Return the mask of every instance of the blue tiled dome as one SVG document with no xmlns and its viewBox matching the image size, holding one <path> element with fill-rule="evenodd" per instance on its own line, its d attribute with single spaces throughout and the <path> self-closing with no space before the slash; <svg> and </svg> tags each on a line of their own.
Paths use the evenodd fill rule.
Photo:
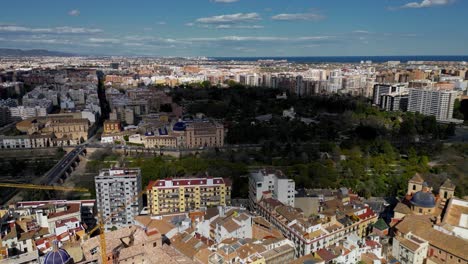
<svg viewBox="0 0 468 264">
<path fill-rule="evenodd" d="M 61 264 L 72 263 L 70 255 L 68 254 L 66 250 L 62 249 L 57 249 L 59 250 L 54 250 L 46 254 L 44 260 L 44 264 Z"/>
<path fill-rule="evenodd" d="M 173 130 L 176 131 L 185 131 L 186 127 L 186 124 L 183 122 L 178 122 L 174 124 Z"/>
<path fill-rule="evenodd" d="M 433 194 L 429 192 L 428 192 L 418 191 L 420 192 L 416 192 L 411 199 L 411 203 L 415 206 L 427 208 L 431 208 L 435 207 L 435 198 Z"/>
</svg>

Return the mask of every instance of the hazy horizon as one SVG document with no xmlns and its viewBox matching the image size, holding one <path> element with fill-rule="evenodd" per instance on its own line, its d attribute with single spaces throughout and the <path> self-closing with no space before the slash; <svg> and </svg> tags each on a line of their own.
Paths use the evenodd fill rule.
<svg viewBox="0 0 468 264">
<path fill-rule="evenodd" d="M 464 18 L 468 2 L 459 0 L 363 0 L 358 3 L 351 1 L 320 1 L 294 0 L 286 2 L 279 0 L 266 1 L 258 0 L 186 0 L 157 2 L 144 0 L 126 1 L 98 1 L 84 0 L 79 2 L 51 0 L 39 1 L 26 0 L 22 2 L 5 2 L 2 6 L 2 18 L 0 22 L 0 48 L 43 49 L 88 55 L 167 56 L 251 57 L 294 56 L 372 56 L 445 55 L 468 54 L 468 32 L 453 30 L 465 24 Z"/>
</svg>

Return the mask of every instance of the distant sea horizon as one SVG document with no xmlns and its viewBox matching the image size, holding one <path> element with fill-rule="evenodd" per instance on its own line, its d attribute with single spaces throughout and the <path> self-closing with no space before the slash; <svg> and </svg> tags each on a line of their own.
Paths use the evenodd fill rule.
<svg viewBox="0 0 468 264">
<path fill-rule="evenodd" d="M 208 57 L 211 59 L 218 61 L 242 61 L 251 62 L 261 60 L 287 60 L 288 62 L 301 63 L 359 63 L 362 61 L 370 61 L 380 63 L 391 61 L 399 61 L 402 63 L 406 63 L 409 61 L 450 61 L 461 62 L 465 61 L 468 62 L 468 55 L 413 55 L 411 56 L 301 56 L 289 56 L 267 57 Z"/>
</svg>

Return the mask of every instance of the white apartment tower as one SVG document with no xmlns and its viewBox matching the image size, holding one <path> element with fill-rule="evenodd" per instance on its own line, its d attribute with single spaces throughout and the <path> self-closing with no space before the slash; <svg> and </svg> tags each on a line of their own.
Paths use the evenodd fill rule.
<svg viewBox="0 0 468 264">
<path fill-rule="evenodd" d="M 103 219 L 110 219 L 105 223 L 105 229 L 110 231 L 113 227 L 120 228 L 125 227 L 134 223 L 134 217 L 138 215 L 142 208 L 142 199 L 140 194 L 142 190 L 141 176 L 141 172 L 139 168 L 112 168 L 110 169 L 104 169 L 100 171 L 99 175 L 95 177 L 96 197 L 98 212 Z"/>
<path fill-rule="evenodd" d="M 256 206 L 257 202 L 261 200 L 262 196 L 267 192 L 271 192 L 271 197 L 281 202 L 286 205 L 294 206 L 295 194 L 295 184 L 294 180 L 287 178 L 282 171 L 278 170 L 263 169 L 258 171 L 251 173 L 249 179 L 249 203 L 251 210 L 256 210 Z"/>
<path fill-rule="evenodd" d="M 458 93 L 455 91 L 451 91 L 428 89 L 413 89 L 415 88 L 409 90 L 408 112 L 418 112 L 424 115 L 428 115 L 435 116 L 437 120 L 444 121 L 453 119 L 453 110 L 456 97 Z"/>
</svg>

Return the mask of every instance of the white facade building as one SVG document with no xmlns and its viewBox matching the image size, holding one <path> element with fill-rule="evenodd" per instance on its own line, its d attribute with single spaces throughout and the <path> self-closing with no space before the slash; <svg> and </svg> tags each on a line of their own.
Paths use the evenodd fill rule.
<svg viewBox="0 0 468 264">
<path fill-rule="evenodd" d="M 11 116 L 12 117 L 16 117 L 20 118 L 24 120 L 32 117 L 36 117 L 47 116 L 47 115 L 51 110 L 51 105 L 52 107 L 51 103 L 50 106 L 41 106 L 27 107 L 23 106 L 11 107 L 9 108 Z"/>
<path fill-rule="evenodd" d="M 458 92 L 454 91 L 449 91 L 429 89 L 409 89 L 409 93 L 408 112 L 418 112 L 424 115 L 428 115 L 435 116 L 437 120 L 444 121 L 453 119 L 453 110 L 456 97 L 457 99 Z"/>
<path fill-rule="evenodd" d="M 279 170 L 274 171 L 274 170 L 263 169 L 256 172 L 251 172 L 249 179 L 249 201 L 251 209 L 254 210 L 256 209 L 256 203 L 262 199 L 264 192 L 271 192 L 273 198 L 277 200 L 286 205 L 294 206 L 295 194 L 295 184 L 294 180 L 288 178 Z"/>
<path fill-rule="evenodd" d="M 100 171 L 99 175 L 95 177 L 97 208 L 100 215 L 105 219 L 109 217 L 111 219 L 104 224 L 107 231 L 114 227 L 119 228 L 125 227 L 134 223 L 134 217 L 138 215 L 142 208 L 142 202 L 141 193 L 142 189 L 141 176 L 141 172 L 139 168 L 115 168 L 111 169 L 105 169 Z"/>
<path fill-rule="evenodd" d="M 392 250 L 392 255 L 403 264 L 420 264 L 425 263 L 424 261 L 427 255 L 428 250 L 429 246 L 429 243 L 421 238 L 420 238 L 409 233 L 404 237 L 395 237 L 393 241 Z"/>
</svg>

